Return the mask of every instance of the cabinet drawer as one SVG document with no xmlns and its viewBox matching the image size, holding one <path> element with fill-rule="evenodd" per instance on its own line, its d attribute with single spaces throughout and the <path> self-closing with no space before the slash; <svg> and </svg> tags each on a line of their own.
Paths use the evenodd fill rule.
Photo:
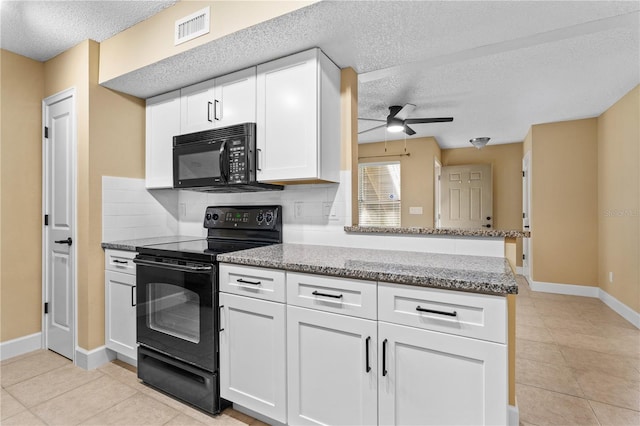
<svg viewBox="0 0 640 426">
<path fill-rule="evenodd" d="M 137 253 L 129 251 L 115 250 L 107 249 L 105 252 L 105 270 L 120 272 L 122 273 L 135 274 L 136 270 L 133 260 Z"/>
<path fill-rule="evenodd" d="M 378 315 L 380 321 L 405 325 L 473 338 L 502 343 L 506 343 L 507 310 L 505 297 L 401 285 L 384 283 L 378 283 Z"/>
<path fill-rule="evenodd" d="M 225 264 L 220 264 L 219 274 L 220 280 L 220 291 L 235 294 L 283 303 L 285 302 L 285 275 L 284 271 L 263 268 Z"/>
<path fill-rule="evenodd" d="M 371 281 L 321 276 L 309 274 L 293 273 L 287 273 L 287 304 L 330 312 L 376 320 L 376 283 Z"/>
</svg>

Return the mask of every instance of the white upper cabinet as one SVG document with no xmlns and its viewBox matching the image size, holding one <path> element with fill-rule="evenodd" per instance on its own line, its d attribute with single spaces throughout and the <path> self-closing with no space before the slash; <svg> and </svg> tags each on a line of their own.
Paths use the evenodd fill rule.
<svg viewBox="0 0 640 426">
<path fill-rule="evenodd" d="M 320 181 L 339 182 L 340 160 L 340 70 L 317 48 L 257 66 L 257 144 L 258 154 L 257 177 L 259 181 Z"/>
<path fill-rule="evenodd" d="M 256 67 L 250 68 L 219 77 L 214 80 L 214 89 L 215 95 L 213 109 L 213 115 L 214 127 L 221 127 L 248 122 L 252 123 L 256 121 Z"/>
<path fill-rule="evenodd" d="M 181 105 L 180 112 L 181 133 L 184 134 L 242 123 L 256 121 L 256 67 L 246 69 L 180 89 L 180 101 Z"/>
<path fill-rule="evenodd" d="M 146 187 L 150 189 L 159 188 L 173 188 L 173 136 L 180 135 L 180 90 L 167 93 L 146 100 L 146 153 L 145 157 Z"/>
<path fill-rule="evenodd" d="M 213 79 L 180 89 L 180 123 L 181 133 L 185 134 L 214 128 L 213 118 L 214 110 L 214 80 Z"/>
</svg>

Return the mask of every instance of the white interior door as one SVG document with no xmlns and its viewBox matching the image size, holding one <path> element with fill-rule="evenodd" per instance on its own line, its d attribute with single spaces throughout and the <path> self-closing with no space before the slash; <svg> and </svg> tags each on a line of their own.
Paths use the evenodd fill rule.
<svg viewBox="0 0 640 426">
<path fill-rule="evenodd" d="M 523 159 L 523 187 L 522 185 L 523 193 L 523 231 L 531 231 L 531 222 L 530 218 L 531 208 L 531 188 L 530 163 L 531 153 L 527 152 Z M 530 238 L 523 238 L 523 257 L 522 261 L 523 275 L 528 278 L 530 277 L 531 254 L 530 247 Z"/>
<path fill-rule="evenodd" d="M 442 171 L 442 166 L 440 162 L 436 159 L 434 159 L 434 228 L 441 228 L 441 223 L 440 219 L 441 215 L 441 187 L 440 182 Z"/>
<path fill-rule="evenodd" d="M 491 228 L 493 224 L 492 201 L 492 164 L 473 165 L 444 166 L 441 170 L 441 214 L 440 223 L 443 228 L 459 228 L 464 229 Z"/>
<path fill-rule="evenodd" d="M 68 358 L 73 359 L 74 349 L 75 308 L 75 247 L 73 243 L 75 236 L 75 181 L 74 177 L 75 161 L 75 133 L 74 96 L 71 91 L 44 100 L 45 139 L 44 144 L 44 207 L 46 215 L 44 237 L 45 256 L 44 260 L 45 280 L 45 341 L 48 348 Z"/>
</svg>

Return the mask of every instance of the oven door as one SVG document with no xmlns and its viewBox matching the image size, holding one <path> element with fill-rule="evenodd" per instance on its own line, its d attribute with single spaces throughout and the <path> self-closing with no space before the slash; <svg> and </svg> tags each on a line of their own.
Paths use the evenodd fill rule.
<svg viewBox="0 0 640 426">
<path fill-rule="evenodd" d="M 216 371 L 217 359 L 217 315 L 214 315 L 214 306 L 217 306 L 217 273 L 215 265 L 203 263 L 188 262 L 187 264 L 177 264 L 175 261 L 148 256 L 138 255 L 134 261 L 137 265 L 136 283 L 137 281 L 137 339 L 138 343 L 177 359 L 211 372 Z"/>
<path fill-rule="evenodd" d="M 228 180 L 229 172 L 229 156 L 226 147 L 226 141 L 222 141 L 208 140 L 210 141 L 196 142 L 182 145 L 178 145 L 173 148 L 173 172 L 174 188 L 187 188 L 210 187 L 214 186 L 225 185 Z"/>
</svg>

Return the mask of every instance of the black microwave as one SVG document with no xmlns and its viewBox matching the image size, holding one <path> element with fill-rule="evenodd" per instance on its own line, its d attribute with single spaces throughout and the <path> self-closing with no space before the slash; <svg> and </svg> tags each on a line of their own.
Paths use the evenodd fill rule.
<svg viewBox="0 0 640 426">
<path fill-rule="evenodd" d="M 256 136 L 256 123 L 243 123 L 231 126 L 181 135 L 173 137 L 173 186 L 177 189 L 186 189 L 209 192 L 244 192 L 268 190 L 282 190 L 283 186 L 257 182 L 256 175 L 257 161 Z"/>
</svg>

